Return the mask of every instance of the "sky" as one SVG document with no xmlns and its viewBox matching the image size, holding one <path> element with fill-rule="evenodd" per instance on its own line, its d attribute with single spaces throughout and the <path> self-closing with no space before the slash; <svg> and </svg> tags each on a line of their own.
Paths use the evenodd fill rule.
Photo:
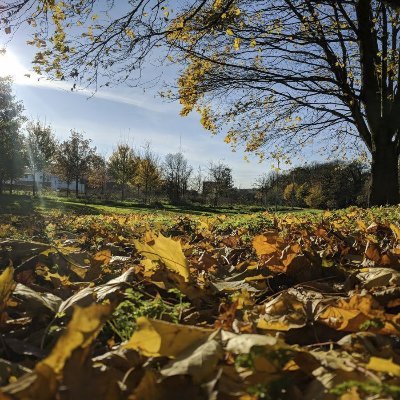
<svg viewBox="0 0 400 400">
<path fill-rule="evenodd" d="M 14 80 L 14 92 L 17 98 L 23 101 L 26 115 L 30 119 L 44 121 L 52 126 L 57 137 L 62 140 L 68 137 L 71 129 L 84 133 L 85 137 L 90 138 L 100 154 L 108 157 L 120 142 L 127 142 L 139 148 L 149 141 L 154 151 L 162 158 L 169 153 L 175 153 L 181 150 L 195 170 L 200 166 L 205 175 L 210 162 L 222 161 L 232 168 L 235 185 L 241 188 L 253 187 L 256 180 L 260 175 L 271 171 L 271 164 L 268 160 L 260 163 L 256 157 L 249 157 L 249 161 L 244 160 L 244 151 L 232 152 L 231 148 L 223 141 L 223 136 L 213 136 L 201 126 L 199 117 L 195 112 L 186 117 L 179 116 L 180 106 L 178 102 L 167 102 L 158 97 L 158 92 L 163 89 L 159 85 L 144 92 L 141 88 L 133 88 L 122 84 L 113 88 L 104 88 L 93 95 L 89 90 L 70 92 L 71 83 L 50 81 L 39 77 L 32 72 L 31 62 L 34 50 L 25 43 L 29 38 L 26 32 L 20 31 L 14 34 L 11 40 L 4 32 L 0 33 L 0 46 L 5 46 L 6 54 L 0 58 L 0 76 L 11 75 Z M 161 76 L 160 82 L 176 79 L 172 71 L 154 71 Z"/>
</svg>

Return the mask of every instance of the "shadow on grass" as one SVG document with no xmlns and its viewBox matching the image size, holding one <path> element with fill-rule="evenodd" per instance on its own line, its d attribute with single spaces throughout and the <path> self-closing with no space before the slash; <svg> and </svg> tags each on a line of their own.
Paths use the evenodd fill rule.
<svg viewBox="0 0 400 400">
<path fill-rule="evenodd" d="M 18 195 L 2 194 L 0 197 L 0 214 L 28 215 L 33 214 L 35 210 L 34 207 L 34 203 L 31 196 L 22 195 Z"/>
<path fill-rule="evenodd" d="M 100 210 L 87 204 L 78 202 L 59 201 L 54 199 L 44 198 L 38 198 L 40 199 L 35 199 L 36 207 L 41 208 L 48 210 L 57 210 L 61 211 L 70 212 L 81 215 L 97 215 L 102 214 Z"/>
<path fill-rule="evenodd" d="M 0 214 L 27 215 L 33 215 L 38 209 L 53 210 L 57 210 L 76 213 L 74 214 L 89 215 L 96 215 L 100 214 L 100 210 L 83 203 L 73 203 L 58 201 L 54 199 L 34 197 L 27 195 L 11 194 L 0 195 Z"/>
<path fill-rule="evenodd" d="M 91 207 L 97 214 L 112 213 L 112 209 L 124 211 L 126 213 L 138 211 L 149 212 L 153 212 L 162 211 L 182 214 L 201 215 L 230 214 L 250 213 L 248 209 L 238 206 L 234 207 L 230 206 L 225 206 L 215 207 L 197 204 L 186 204 L 176 205 L 161 203 L 146 204 L 141 202 L 106 200 L 100 201 L 95 199 L 75 198 L 53 198 L 45 197 L 45 203 L 51 208 L 59 203 L 65 206 L 66 209 L 74 206 L 78 207 L 80 206 Z M 105 209 L 106 207 L 111 209 Z"/>
<path fill-rule="evenodd" d="M 175 205 L 159 203 L 152 204 L 136 203 L 137 202 L 102 201 L 86 199 L 58 197 L 33 197 L 29 195 L 17 194 L 4 194 L 0 196 L 0 214 L 29 215 L 33 214 L 38 211 L 57 210 L 82 215 L 96 215 L 118 213 L 127 214 L 137 212 L 170 212 L 178 214 L 205 215 L 205 216 L 220 215 L 230 215 L 247 214 L 264 211 L 269 211 L 273 213 L 300 213 L 306 211 L 301 208 L 278 207 L 276 211 L 274 207 L 244 206 L 225 206 L 213 207 L 208 205 L 196 204 L 187 204 Z M 317 210 L 308 210 L 309 213 Z"/>
</svg>

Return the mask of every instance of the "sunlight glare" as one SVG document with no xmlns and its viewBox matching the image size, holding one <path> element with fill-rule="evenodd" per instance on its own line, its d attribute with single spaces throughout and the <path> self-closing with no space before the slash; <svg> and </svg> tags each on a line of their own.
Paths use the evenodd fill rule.
<svg viewBox="0 0 400 400">
<path fill-rule="evenodd" d="M 8 50 L 4 53 L 6 54 L 0 55 L 0 76 L 4 77 L 5 76 L 11 76 L 15 83 L 23 83 L 30 78 L 28 77 L 29 71 L 24 67 L 18 59 L 16 55 Z"/>
</svg>

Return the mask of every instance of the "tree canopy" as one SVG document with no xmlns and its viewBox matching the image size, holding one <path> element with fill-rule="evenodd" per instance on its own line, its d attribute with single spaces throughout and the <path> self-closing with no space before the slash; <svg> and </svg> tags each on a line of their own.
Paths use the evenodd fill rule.
<svg viewBox="0 0 400 400">
<path fill-rule="evenodd" d="M 24 19 L 36 27 L 36 34 L 30 42 L 39 48 L 34 61 L 36 71 L 61 79 L 75 79 L 75 84 L 99 86 L 137 78 L 153 50 L 164 46 L 165 56 L 181 68 L 177 89 L 169 94 L 182 102 L 182 116 L 194 110 L 200 112 L 202 125 L 214 133 L 222 132 L 231 145 L 244 144 L 246 151 L 257 153 L 262 159 L 274 144 L 292 154 L 315 140 L 326 139 L 329 147 L 340 151 L 362 141 L 372 160 L 371 204 L 397 203 L 399 199 L 398 172 L 397 164 L 400 151 L 400 93 L 398 84 L 400 75 L 399 49 L 400 18 L 397 9 L 380 0 L 350 0 L 345 2 L 322 0 L 196 0 L 177 4 L 161 0 L 131 2 L 125 6 L 117 6 L 111 1 L 77 0 L 56 3 L 20 0 L 11 2 L 1 12 L 8 30 Z"/>
<path fill-rule="evenodd" d="M 21 132 L 21 126 L 25 120 L 23 116 L 23 107 L 22 103 L 16 100 L 12 90 L 12 82 L 10 78 L 0 78 L 0 167 L 0 195 L 2 192 L 4 182 L 8 180 L 12 182 L 22 174 L 24 170 L 24 166 L 25 158 L 23 138 Z"/>
</svg>

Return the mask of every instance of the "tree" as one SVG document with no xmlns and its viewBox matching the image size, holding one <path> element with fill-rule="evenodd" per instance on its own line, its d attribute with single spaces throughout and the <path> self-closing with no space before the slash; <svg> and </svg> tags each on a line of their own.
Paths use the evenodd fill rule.
<svg viewBox="0 0 400 400">
<path fill-rule="evenodd" d="M 289 183 L 286 187 L 283 194 L 284 199 L 289 202 L 290 206 L 293 208 L 295 205 L 296 198 L 296 194 L 298 189 L 298 185 L 295 183 Z"/>
<path fill-rule="evenodd" d="M 54 172 L 62 178 L 68 185 L 67 191 L 69 196 L 69 185 L 75 180 L 75 193 L 77 197 L 79 193 L 79 183 L 88 172 L 92 158 L 95 153 L 95 148 L 90 147 L 91 139 L 85 139 L 81 133 L 71 130 L 70 136 L 68 140 L 62 142 L 58 147 L 55 158 L 55 164 L 53 167 Z"/>
<path fill-rule="evenodd" d="M 265 179 L 265 191 L 267 194 L 267 204 L 277 204 L 281 199 L 285 199 L 292 206 L 303 207 L 310 204 L 314 207 L 334 209 L 347 207 L 351 205 L 358 204 L 365 205 L 364 194 L 365 186 L 368 181 L 368 176 L 369 172 L 365 165 L 359 162 L 346 162 L 337 160 L 335 161 L 320 163 L 315 163 L 294 168 L 288 171 L 279 173 L 274 172 L 274 177 L 269 180 Z"/>
<path fill-rule="evenodd" d="M 169 198 L 172 203 L 180 203 L 184 197 L 186 193 L 188 186 L 189 180 L 192 173 L 192 167 L 190 166 L 182 153 L 177 153 L 175 154 L 167 154 L 164 161 L 163 166 L 163 172 L 166 185 L 167 195 L 168 193 Z"/>
<path fill-rule="evenodd" d="M 127 144 L 119 144 L 116 149 L 112 154 L 108 161 L 108 171 L 110 175 L 116 182 L 121 188 L 121 200 L 123 201 L 125 198 L 127 184 L 135 179 L 135 175 L 137 172 L 138 160 L 132 148 Z"/>
<path fill-rule="evenodd" d="M 266 206 L 269 204 L 277 204 L 277 200 L 279 196 L 276 189 L 276 183 L 278 180 L 278 175 L 279 175 L 276 171 L 272 171 L 269 173 L 265 173 L 260 176 L 256 181 L 254 185 L 258 190 L 264 206 Z"/>
<path fill-rule="evenodd" d="M 323 208 L 326 203 L 326 198 L 323 192 L 322 184 L 318 183 L 317 184 L 310 187 L 309 192 L 306 198 L 305 199 L 306 204 L 311 208 Z"/>
<path fill-rule="evenodd" d="M 220 161 L 216 163 L 210 163 L 209 168 L 209 178 L 212 184 L 212 188 L 211 193 L 213 200 L 214 206 L 218 206 L 222 196 L 227 196 L 228 192 L 233 186 L 232 169 L 227 165 Z"/>
<path fill-rule="evenodd" d="M 203 172 L 201 166 L 199 166 L 196 172 L 196 173 L 191 180 L 191 188 L 197 192 L 199 194 L 201 193 L 203 186 L 204 177 L 203 176 Z"/>
<path fill-rule="evenodd" d="M 0 78 L 0 168 L 0 194 L 3 193 L 3 188 L 5 181 L 9 180 L 11 193 L 12 191 L 13 182 L 23 174 L 25 165 L 25 158 L 23 138 L 20 131 L 22 125 L 25 119 L 22 114 L 23 110 L 23 106 L 21 102 L 16 100 L 12 92 L 12 82 L 10 78 Z"/>
<path fill-rule="evenodd" d="M 129 9 L 102 24 L 98 14 L 93 15 L 95 2 L 91 0 L 74 0 L 72 4 L 19 0 L 3 8 L 1 14 L 9 27 L 22 14 L 34 9 L 34 17 L 41 22 L 54 20 L 56 34 L 46 38 L 46 24 L 36 23 L 40 30 L 32 44 L 40 43 L 40 49 L 35 59 L 37 71 L 51 70 L 57 78 L 65 78 L 69 75 L 83 80 L 87 75 L 93 84 L 100 75 L 116 81 L 132 78 L 135 71 L 139 70 L 152 49 L 163 44 L 169 46 L 168 57 L 186 68 L 179 79 L 178 97 L 183 105 L 183 116 L 194 110 L 201 112 L 203 126 L 214 132 L 223 131 L 229 144 L 245 143 L 247 151 L 256 152 L 262 157 L 272 144 L 279 144 L 288 151 L 294 151 L 317 137 L 351 146 L 351 138 L 363 142 L 371 157 L 371 205 L 398 203 L 399 189 L 397 166 L 400 150 L 400 88 L 398 83 L 400 28 L 400 19 L 396 10 L 387 6 L 398 1 L 362 0 L 337 1 L 319 0 L 240 0 L 194 1 L 177 8 L 171 16 L 163 1 L 157 0 L 136 3 Z M 79 20 L 88 30 L 82 33 L 66 35 L 65 30 Z"/>
<path fill-rule="evenodd" d="M 400 107 L 400 93 L 397 77 L 399 66 L 398 48 L 400 27 L 398 15 L 379 1 L 357 0 L 346 2 L 322 2 L 282 0 L 278 1 L 258 1 L 255 8 L 247 1 L 236 2 L 237 13 L 232 12 L 217 29 L 200 34 L 199 24 L 206 16 L 202 14 L 187 27 L 187 39 L 180 44 L 197 55 L 190 58 L 188 67 L 180 79 L 180 98 L 184 106 L 183 113 L 187 114 L 194 108 L 200 109 L 203 115 L 203 125 L 214 132 L 221 131 L 229 124 L 226 142 L 246 142 L 248 150 L 257 152 L 274 142 L 291 151 L 318 135 L 336 142 L 343 137 L 357 137 L 363 141 L 372 158 L 371 204 L 393 204 L 399 202 L 399 191 L 397 166 L 400 149 L 400 119 L 396 110 Z M 215 110 L 216 98 L 229 99 Z M 226 93 L 234 91 L 238 94 L 227 98 Z M 219 11 L 210 10 L 207 19 Z"/>
<path fill-rule="evenodd" d="M 27 159 L 30 170 L 33 176 L 32 193 L 35 196 L 36 188 L 36 174 L 39 170 L 42 172 L 43 182 L 44 184 L 45 176 L 45 171 L 48 171 L 51 165 L 56 149 L 56 142 L 52 130 L 50 126 L 46 126 L 38 121 L 36 122 L 30 122 L 27 127 L 26 145 L 27 149 Z"/>
<path fill-rule="evenodd" d="M 107 172 L 107 163 L 104 156 L 97 154 L 95 154 L 91 157 L 89 169 L 87 175 L 87 182 L 90 187 L 95 189 L 100 190 L 101 195 L 105 195 L 107 180 L 108 179 Z"/>
<path fill-rule="evenodd" d="M 161 182 L 161 176 L 162 176 L 157 155 L 152 151 L 149 142 L 143 148 L 143 150 L 139 157 L 138 165 L 137 169 L 137 173 L 135 177 L 134 182 L 142 192 L 144 202 L 147 204 L 150 194 L 156 190 L 159 186 Z"/>
</svg>

